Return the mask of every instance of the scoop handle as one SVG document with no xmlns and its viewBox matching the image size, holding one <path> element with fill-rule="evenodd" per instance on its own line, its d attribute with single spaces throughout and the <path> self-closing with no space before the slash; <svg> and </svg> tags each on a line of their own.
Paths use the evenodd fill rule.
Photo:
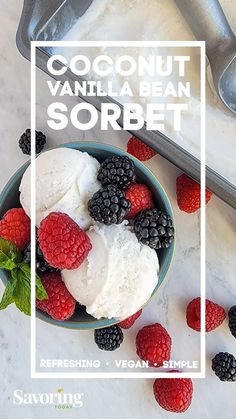
<svg viewBox="0 0 236 419">
<path fill-rule="evenodd" d="M 234 36 L 233 32 L 227 20 L 223 10 L 218 0 L 175 0 L 176 4 L 189 25 L 197 40 L 201 40 L 206 41 L 206 51 L 209 59 L 213 58 L 224 42 L 231 40 Z"/>
</svg>

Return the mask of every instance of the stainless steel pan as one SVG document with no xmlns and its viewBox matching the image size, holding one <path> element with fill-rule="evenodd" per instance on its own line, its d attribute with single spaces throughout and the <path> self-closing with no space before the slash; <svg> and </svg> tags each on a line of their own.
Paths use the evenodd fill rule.
<svg viewBox="0 0 236 419">
<path fill-rule="evenodd" d="M 52 40 L 57 40 L 61 39 L 79 17 L 83 14 L 87 7 L 87 0 L 83 1 L 73 0 L 55 0 L 48 2 L 48 0 L 25 0 L 19 25 L 16 38 L 17 45 L 19 50 L 24 57 L 30 60 L 30 40 L 45 40 L 45 38 Z M 147 131 L 145 127 L 137 132 L 133 131 L 131 133 L 137 136 L 146 143 L 152 147 L 165 158 L 196 180 L 200 181 L 200 161 L 169 138 L 162 133 L 157 131 Z M 231 206 L 236 209 L 236 186 L 220 175 L 210 167 L 206 167 L 206 183 L 208 188 L 215 194 Z M 37 53 L 36 62 L 38 67 L 47 73 L 47 68 L 46 64 L 48 57 L 48 52 L 38 48 Z M 101 106 L 101 98 L 97 97 L 85 97 L 81 96 L 82 99 L 91 103 L 99 110 Z M 67 80 L 73 84 L 75 80 L 74 75 L 68 70 L 65 75 L 57 78 L 63 82 Z M 103 102 L 116 102 L 111 98 L 103 97 Z M 122 125 L 122 116 L 120 120 L 120 125 Z M 56 65 L 60 66 L 60 62 Z"/>
</svg>

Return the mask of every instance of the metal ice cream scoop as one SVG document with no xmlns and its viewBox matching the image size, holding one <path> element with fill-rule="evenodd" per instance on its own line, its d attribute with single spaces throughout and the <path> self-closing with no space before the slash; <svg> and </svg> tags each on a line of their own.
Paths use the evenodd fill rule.
<svg viewBox="0 0 236 419">
<path fill-rule="evenodd" d="M 227 20 L 220 4 L 218 0 L 175 0 L 178 7 L 185 18 L 197 39 L 206 41 L 206 51 L 211 67 L 212 75 L 215 88 L 221 100 L 232 112 L 236 113 L 236 38 Z"/>
</svg>

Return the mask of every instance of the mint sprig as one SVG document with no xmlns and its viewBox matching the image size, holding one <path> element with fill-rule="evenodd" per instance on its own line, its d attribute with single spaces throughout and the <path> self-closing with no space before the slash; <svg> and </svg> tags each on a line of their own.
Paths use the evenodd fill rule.
<svg viewBox="0 0 236 419">
<path fill-rule="evenodd" d="M 4 239 L 0 238 L 0 268 L 10 271 L 11 276 L 8 281 L 0 303 L 0 310 L 7 308 L 10 304 L 14 303 L 18 309 L 27 315 L 31 315 L 31 302 L 30 298 L 31 292 L 31 274 L 30 265 L 23 262 L 22 261 L 21 255 L 17 248 L 10 242 Z M 36 283 L 36 298 L 40 300 L 47 299 L 48 296 L 39 276 L 36 273 L 35 285 Z"/>
<path fill-rule="evenodd" d="M 0 303 L 0 310 L 6 309 L 10 304 L 14 303 L 14 299 L 13 294 L 16 283 L 16 278 L 10 278 L 5 288 L 5 290 Z"/>
<path fill-rule="evenodd" d="M 10 270 L 14 269 L 21 260 L 21 254 L 14 244 L 0 237 L 0 268 L 8 270 Z"/>
</svg>

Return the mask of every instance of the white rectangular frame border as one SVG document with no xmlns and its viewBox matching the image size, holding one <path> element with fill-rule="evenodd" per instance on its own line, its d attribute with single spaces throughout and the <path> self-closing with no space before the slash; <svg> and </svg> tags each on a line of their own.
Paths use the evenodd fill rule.
<svg viewBox="0 0 236 419">
<path fill-rule="evenodd" d="M 205 366 L 206 362 L 205 358 L 206 352 L 205 325 L 205 291 L 206 287 L 205 274 L 206 271 L 205 266 L 206 261 L 205 258 L 206 251 L 205 238 L 205 140 L 205 41 L 199 41 L 115 41 L 117 42 L 109 41 L 88 41 L 84 42 L 76 41 L 31 41 L 31 139 L 32 143 L 31 150 L 31 249 L 32 247 L 31 256 L 31 349 L 30 353 L 31 361 L 31 378 L 41 379 L 70 378 L 143 378 L 182 378 L 205 378 L 206 374 Z M 135 47 L 140 46 L 146 47 L 150 46 L 167 47 L 196 47 L 200 48 L 200 53 L 201 67 L 200 71 L 201 87 L 201 156 L 201 209 L 200 213 L 201 223 L 200 239 L 201 243 L 200 257 L 201 265 L 200 271 L 201 301 L 201 331 L 200 342 L 201 364 L 200 372 L 177 373 L 153 372 L 132 373 L 120 372 L 115 373 L 111 372 L 50 372 L 48 373 L 36 371 L 36 319 L 35 296 L 35 214 L 36 205 L 35 204 L 36 191 L 35 184 L 35 140 L 36 116 L 36 47 L 52 47 L 63 46 L 68 47 L 77 46 L 86 47 L 101 46 L 120 47 L 131 46 Z"/>
</svg>

